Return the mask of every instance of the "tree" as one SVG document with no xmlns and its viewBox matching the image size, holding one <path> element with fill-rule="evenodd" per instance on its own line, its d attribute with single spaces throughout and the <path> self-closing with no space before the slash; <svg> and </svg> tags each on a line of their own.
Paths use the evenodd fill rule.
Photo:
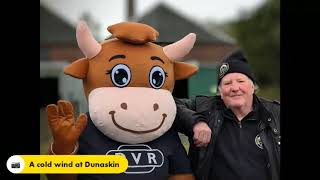
<svg viewBox="0 0 320 180">
<path fill-rule="evenodd" d="M 251 13 L 246 12 L 236 21 L 230 23 L 225 26 L 227 32 L 237 40 L 238 44 L 243 50 L 247 57 L 249 62 L 253 68 L 255 74 L 258 82 L 262 86 L 270 86 L 270 85 L 279 87 L 280 77 L 280 0 L 267 0 L 264 4 Z"/>
</svg>

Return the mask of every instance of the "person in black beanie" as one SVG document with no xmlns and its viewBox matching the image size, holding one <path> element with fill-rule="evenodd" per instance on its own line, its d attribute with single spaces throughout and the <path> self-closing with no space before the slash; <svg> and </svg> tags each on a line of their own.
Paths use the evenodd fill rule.
<svg viewBox="0 0 320 180">
<path fill-rule="evenodd" d="M 240 49 L 236 49 L 224 58 L 223 62 L 219 68 L 218 85 L 218 95 L 214 96 L 197 96 L 193 99 L 176 99 L 177 109 L 177 114 L 175 126 L 180 132 L 185 132 L 193 130 L 194 135 L 189 137 L 190 146 L 189 149 L 189 154 L 196 179 L 205 180 L 210 179 L 219 180 L 223 179 L 234 180 L 238 179 L 255 180 L 280 180 L 280 103 L 276 101 L 272 101 L 259 97 L 255 94 L 256 80 L 247 59 Z"/>
</svg>

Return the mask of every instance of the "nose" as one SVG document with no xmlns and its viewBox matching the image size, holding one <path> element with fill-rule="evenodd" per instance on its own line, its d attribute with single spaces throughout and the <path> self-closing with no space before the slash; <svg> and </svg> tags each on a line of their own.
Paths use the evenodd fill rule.
<svg viewBox="0 0 320 180">
<path fill-rule="evenodd" d="M 123 103 L 120 104 L 122 105 L 120 105 L 122 109 L 127 110 L 127 105 L 124 101 Z"/>
<path fill-rule="evenodd" d="M 239 89 L 239 85 L 235 83 L 231 86 L 231 91 L 238 91 Z"/>
<path fill-rule="evenodd" d="M 154 111 L 157 111 L 159 108 L 159 106 L 156 102 L 153 106 Z"/>
</svg>

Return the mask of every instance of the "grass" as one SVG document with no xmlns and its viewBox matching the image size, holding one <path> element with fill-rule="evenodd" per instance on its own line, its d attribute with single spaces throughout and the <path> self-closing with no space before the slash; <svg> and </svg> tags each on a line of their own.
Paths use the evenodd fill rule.
<svg viewBox="0 0 320 180">
<path fill-rule="evenodd" d="M 190 146 L 188 139 L 188 137 L 183 134 L 178 133 L 180 134 L 179 135 L 181 142 L 188 153 L 189 148 L 189 144 Z"/>
</svg>

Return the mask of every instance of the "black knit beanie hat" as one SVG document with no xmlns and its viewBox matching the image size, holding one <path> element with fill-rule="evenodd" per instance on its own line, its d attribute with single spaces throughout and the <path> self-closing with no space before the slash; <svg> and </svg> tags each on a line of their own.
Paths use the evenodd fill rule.
<svg viewBox="0 0 320 180">
<path fill-rule="evenodd" d="M 247 64 L 247 60 L 240 49 L 237 49 L 232 52 L 225 58 L 224 59 L 222 64 L 219 69 L 218 84 L 219 85 L 221 81 L 224 76 L 230 73 L 241 73 L 247 76 L 248 77 L 255 83 L 255 78 L 248 63 Z"/>
</svg>

